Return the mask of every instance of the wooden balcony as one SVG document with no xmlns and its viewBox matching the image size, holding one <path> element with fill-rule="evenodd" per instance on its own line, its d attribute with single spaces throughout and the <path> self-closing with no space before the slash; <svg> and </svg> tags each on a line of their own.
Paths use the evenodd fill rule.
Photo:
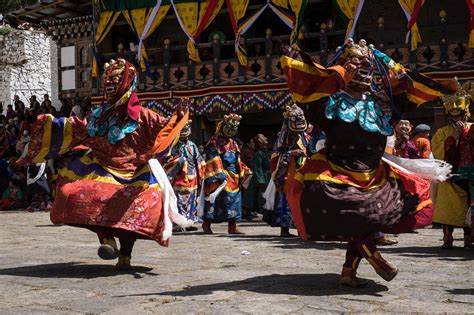
<svg viewBox="0 0 474 315">
<path fill-rule="evenodd" d="M 198 63 L 192 61 L 184 62 L 175 62 L 176 56 L 180 56 L 185 60 L 186 49 L 184 45 L 171 46 L 169 40 L 165 40 L 162 47 L 148 49 L 151 76 L 144 71 L 139 72 L 139 92 L 149 92 L 191 90 L 218 87 L 242 85 L 277 84 L 286 82 L 279 63 L 278 42 L 289 42 L 289 36 L 272 36 L 271 30 L 267 30 L 266 38 L 247 39 L 243 44 L 253 53 L 248 59 L 248 63 L 246 67 L 241 66 L 233 53 L 234 41 L 221 42 L 216 37 L 212 43 L 198 44 L 200 51 L 207 50 L 211 52 L 207 59 Z M 474 59 L 472 51 L 465 42 L 450 41 L 446 35 L 446 25 L 441 24 L 437 26 L 440 37 L 438 41 L 421 43 L 416 51 L 411 51 L 407 43 L 399 43 L 395 45 L 384 45 L 383 25 L 376 30 L 371 30 L 377 37 L 377 48 L 412 70 L 423 72 L 438 78 L 457 75 L 461 79 L 474 78 Z M 316 62 L 325 65 L 334 55 L 336 47 L 329 47 L 328 42 L 343 42 L 345 30 L 327 31 L 323 28 L 320 32 L 304 34 L 304 39 L 299 46 L 311 54 Z M 136 52 L 125 52 L 102 55 L 105 61 L 112 58 L 123 57 L 137 63 Z"/>
</svg>

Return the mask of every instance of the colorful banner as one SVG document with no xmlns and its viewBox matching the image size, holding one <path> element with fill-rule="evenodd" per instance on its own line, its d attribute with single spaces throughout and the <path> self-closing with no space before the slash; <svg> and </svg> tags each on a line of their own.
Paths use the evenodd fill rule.
<svg viewBox="0 0 474 315">
<path fill-rule="evenodd" d="M 189 54 L 190 59 L 196 62 L 200 62 L 199 54 L 196 45 L 196 40 L 198 40 L 199 36 L 202 32 L 215 18 L 222 7 L 224 0 L 209 0 L 206 2 L 197 1 L 199 2 L 185 3 L 179 2 L 175 0 L 171 0 L 171 2 L 179 23 L 182 29 L 188 37 L 187 49 Z"/>
<path fill-rule="evenodd" d="M 255 22 L 266 9 L 270 8 L 288 27 L 292 29 L 291 39 L 291 43 L 295 43 L 300 33 L 302 17 L 307 4 L 307 0 L 275 0 L 269 1 L 255 12 L 246 13 L 246 9 L 248 6 L 248 1 L 237 1 L 227 0 L 227 5 L 231 22 L 235 33 L 235 51 L 238 59 L 241 65 L 247 65 L 247 54 L 245 50 L 240 44 L 241 38 Z"/>
<path fill-rule="evenodd" d="M 112 27 L 115 23 L 121 12 L 115 11 L 108 11 L 104 12 L 101 12 L 100 17 L 99 23 L 97 29 L 95 33 L 95 37 L 93 53 L 94 57 L 92 67 L 92 74 L 91 72 L 92 77 L 98 77 L 98 64 L 102 65 L 101 64 L 102 60 L 101 62 L 99 55 L 97 51 L 97 46 L 104 40 L 106 36 L 110 31 Z"/>
<path fill-rule="evenodd" d="M 470 21 L 469 36 L 469 40 L 468 47 L 470 48 L 474 48 L 474 0 L 466 0 L 466 3 L 469 9 L 470 13 Z"/>
<path fill-rule="evenodd" d="M 146 70 L 148 76 L 152 76 L 150 68 L 148 64 L 148 56 L 146 52 L 146 48 L 143 41 L 152 34 L 161 23 L 166 15 L 171 5 L 161 5 L 161 1 L 157 1 L 156 5 L 152 8 L 145 8 L 128 10 L 122 11 L 124 17 L 136 35 L 138 42 L 138 50 L 137 59 L 143 72 Z"/>
<path fill-rule="evenodd" d="M 290 44 L 295 44 L 297 40 L 302 38 L 302 29 L 301 29 L 305 10 L 308 3 L 308 0 L 289 0 L 290 5 L 295 17 L 295 25 L 293 25 L 290 41 Z"/>
<path fill-rule="evenodd" d="M 337 0 L 336 3 L 342 13 L 349 19 L 348 26 L 346 32 L 345 39 L 352 38 L 354 37 L 355 29 L 365 0 Z"/>
<path fill-rule="evenodd" d="M 402 9 L 405 14 L 408 21 L 407 29 L 408 31 L 406 37 L 406 43 L 408 43 L 411 35 L 411 50 L 413 51 L 417 49 L 417 45 L 422 41 L 416 21 L 421 8 L 424 4 L 425 0 L 398 0 L 399 3 Z"/>
<path fill-rule="evenodd" d="M 240 41 L 241 38 L 255 22 L 258 18 L 269 5 L 268 2 L 258 10 L 254 12 L 244 15 L 241 19 L 237 20 L 237 31 L 235 35 L 235 48 L 236 54 L 241 65 L 247 65 L 247 54 L 244 48 L 241 46 Z"/>
</svg>

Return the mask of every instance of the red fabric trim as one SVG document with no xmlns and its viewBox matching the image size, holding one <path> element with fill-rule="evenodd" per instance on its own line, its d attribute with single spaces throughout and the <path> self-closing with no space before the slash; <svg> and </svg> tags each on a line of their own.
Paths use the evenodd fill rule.
<svg viewBox="0 0 474 315">
<path fill-rule="evenodd" d="M 312 173 L 325 175 L 330 177 L 344 182 L 345 183 L 350 183 L 355 184 L 359 186 L 363 189 L 367 189 L 381 182 L 385 178 L 387 177 L 387 172 L 386 168 L 382 163 L 377 169 L 376 173 L 370 180 L 366 181 L 359 181 L 350 176 L 331 169 L 327 161 L 321 160 L 308 160 L 305 165 L 303 170 L 300 171 L 301 173 L 308 174 Z"/>
<path fill-rule="evenodd" d="M 409 31 L 411 30 L 413 26 L 416 22 L 418 15 L 424 3 L 424 0 L 417 0 L 417 1 L 412 12 L 410 16 L 410 19 L 407 27 Z"/>
<path fill-rule="evenodd" d="M 471 0 L 466 0 L 466 3 L 470 11 L 470 31 L 473 31 L 474 29 L 474 5 Z"/>
<path fill-rule="evenodd" d="M 332 75 L 328 77 L 320 77 L 315 74 L 311 74 L 294 68 L 286 67 L 283 69 L 287 79 L 288 87 L 291 93 L 295 93 L 299 95 L 303 95 L 307 97 L 314 94 L 319 94 L 323 93 L 327 94 L 331 94 L 344 87 L 344 80 L 338 75 Z"/>
<path fill-rule="evenodd" d="M 218 0 L 209 0 L 209 2 L 203 17 L 200 24 L 199 24 L 195 33 L 194 36 L 193 36 L 195 40 L 199 39 L 199 36 L 206 26 L 213 13 L 215 9 L 218 4 Z"/>
<path fill-rule="evenodd" d="M 127 107 L 127 111 L 128 115 L 132 120 L 137 121 L 139 121 L 138 120 L 140 109 L 139 99 L 137 94 L 137 90 L 135 89 L 132 93 L 128 102 Z"/>
<path fill-rule="evenodd" d="M 229 9 L 229 15 L 231 23 L 234 33 L 234 34 L 237 33 L 237 25 L 235 17 L 233 13 L 233 9 L 230 0 L 226 0 L 228 11 Z"/>
<path fill-rule="evenodd" d="M 303 240 L 308 240 L 308 238 L 304 223 L 301 207 L 301 198 L 303 190 L 303 184 L 293 179 L 290 187 L 290 191 L 287 195 L 287 199 L 293 218 L 293 220 L 299 234 L 299 237 Z"/>
</svg>

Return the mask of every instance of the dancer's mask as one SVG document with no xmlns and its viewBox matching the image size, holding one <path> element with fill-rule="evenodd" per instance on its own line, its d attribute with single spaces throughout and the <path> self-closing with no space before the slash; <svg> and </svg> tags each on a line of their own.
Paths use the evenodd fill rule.
<svg viewBox="0 0 474 315">
<path fill-rule="evenodd" d="M 218 123 L 216 132 L 221 134 L 226 137 L 229 138 L 235 137 L 237 134 L 240 123 L 242 117 L 239 115 L 231 113 L 232 114 L 225 115 L 223 120 Z"/>
<path fill-rule="evenodd" d="M 108 103 L 114 105 L 120 105 L 126 102 L 119 102 L 126 94 L 130 94 L 135 87 L 136 79 L 136 68 L 129 62 L 124 59 L 118 57 L 117 61 L 113 59 L 104 65 L 103 86 L 105 97 Z"/>
<path fill-rule="evenodd" d="M 183 128 L 180 133 L 180 137 L 181 139 L 185 139 L 189 137 L 191 133 L 192 129 L 191 127 L 192 125 L 192 121 L 193 120 L 189 119 L 185 126 Z"/>
<path fill-rule="evenodd" d="M 291 105 L 293 106 L 286 106 L 285 111 L 283 114 L 284 118 L 287 120 L 287 124 L 290 131 L 295 132 L 302 132 L 306 130 L 307 128 L 307 123 L 304 114 L 303 110 L 295 104 Z"/>
<path fill-rule="evenodd" d="M 454 78 L 457 90 L 455 93 L 441 96 L 441 99 L 445 108 L 445 112 L 450 116 L 457 116 L 466 115 L 466 117 L 470 117 L 470 112 L 469 108 L 471 99 L 471 95 L 470 92 L 472 91 L 470 82 L 467 82 L 463 87 L 457 80 L 457 78 Z"/>
</svg>

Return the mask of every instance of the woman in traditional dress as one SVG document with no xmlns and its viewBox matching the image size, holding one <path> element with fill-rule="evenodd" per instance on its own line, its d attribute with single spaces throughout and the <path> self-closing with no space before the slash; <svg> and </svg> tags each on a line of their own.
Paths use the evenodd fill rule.
<svg viewBox="0 0 474 315">
<path fill-rule="evenodd" d="M 118 259 L 117 269 L 129 269 L 132 250 L 136 239 L 141 238 L 153 239 L 163 246 L 167 246 L 171 235 L 172 221 L 184 225 L 189 224 L 186 219 L 178 214 L 175 205 L 174 194 L 164 172 L 155 157 L 160 157 L 168 154 L 174 141 L 178 137 L 188 118 L 187 107 L 185 103 L 179 105 L 175 114 L 169 120 L 145 108 L 140 106 L 136 88 L 137 80 L 135 66 L 123 59 L 117 59 L 105 65 L 103 84 L 105 101 L 102 106 L 93 111 L 89 122 L 85 123 L 77 117 L 65 118 L 54 118 L 51 114 L 40 115 L 32 128 L 32 136 L 25 155 L 20 159 L 19 164 L 39 163 L 58 156 L 79 145 L 87 146 L 91 152 L 60 169 L 57 181 L 57 193 L 51 212 L 51 221 L 56 224 L 65 224 L 89 229 L 97 233 L 101 245 L 98 250 L 98 255 L 103 259 Z M 115 236 L 120 240 L 120 250 L 117 246 Z"/>
<path fill-rule="evenodd" d="M 388 282 L 398 274 L 398 269 L 382 257 L 375 244 L 374 235 L 377 231 L 387 232 L 398 227 L 398 232 L 406 232 L 430 224 L 431 202 L 429 192 L 429 181 L 415 175 L 406 173 L 382 161 L 388 135 L 392 135 L 392 113 L 400 114 L 394 103 L 393 95 L 405 93 L 410 101 L 419 104 L 453 91 L 424 76 L 406 70 L 383 53 L 369 46 L 362 40 L 357 44 L 351 39 L 337 51 L 334 59 L 327 68 L 313 62 L 310 56 L 294 48 L 282 46 L 283 55 L 280 60 L 294 101 L 309 104 L 311 112 L 308 117 L 324 130 L 327 136 L 325 149 L 313 155 L 295 176 L 288 199 L 300 237 L 306 240 L 345 240 L 349 241 L 341 276 L 341 284 L 357 287 L 367 283 L 355 275 L 361 258 L 366 258 L 380 276 Z M 449 167 L 442 164 L 441 170 L 449 173 Z M 404 159 L 388 157 L 393 160 Z M 435 169 L 428 168 L 428 172 Z"/>
</svg>

